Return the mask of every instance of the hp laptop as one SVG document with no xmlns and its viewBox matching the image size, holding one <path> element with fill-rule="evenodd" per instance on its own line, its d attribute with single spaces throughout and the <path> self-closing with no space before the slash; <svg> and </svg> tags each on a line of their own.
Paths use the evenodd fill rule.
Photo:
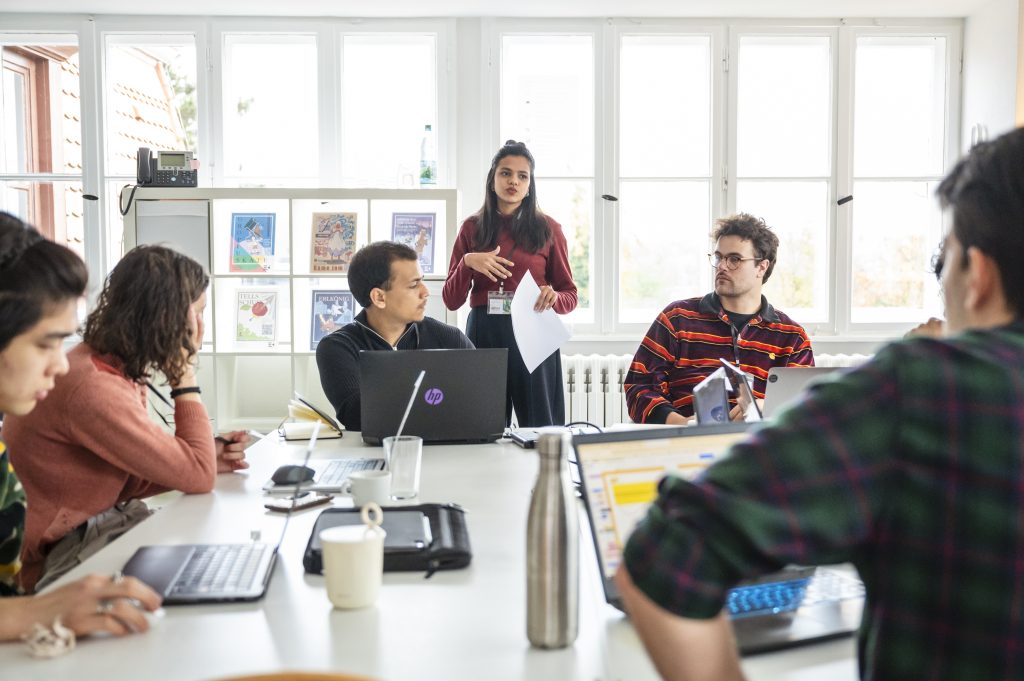
<svg viewBox="0 0 1024 681">
<path fill-rule="evenodd" d="M 259 600 L 265 593 L 293 512 L 289 510 L 285 518 L 281 533 L 275 546 L 260 542 L 235 544 L 158 545 L 140 547 L 124 566 L 123 573 L 138 578 L 162 595 L 164 605 L 217 603 Z M 317 426 L 308 442 L 303 464 L 307 464 L 314 448 L 319 430 Z"/>
<path fill-rule="evenodd" d="M 402 434 L 421 436 L 425 443 L 458 443 L 491 442 L 502 436 L 505 423 L 507 348 L 496 349 L 454 349 L 391 351 L 362 351 L 359 358 L 360 376 L 362 437 L 369 444 L 380 444 L 383 438 L 395 435 L 409 401 L 410 389 L 421 370 L 426 373 L 409 412 Z"/>
<path fill-rule="evenodd" d="M 763 409 L 763 418 L 770 418 L 796 399 L 810 382 L 839 369 L 838 367 L 776 367 L 769 370 L 767 379 Z"/>
<path fill-rule="evenodd" d="M 587 511 L 606 600 L 615 607 L 623 609 L 613 577 L 619 567 L 624 543 L 657 495 L 657 482 L 669 472 L 691 480 L 709 465 L 724 456 L 730 446 L 742 438 L 750 427 L 745 423 L 705 426 L 632 430 L 592 435 L 576 435 L 573 440 L 582 486 L 584 504 Z M 853 576 L 840 569 L 794 567 L 742 584 L 728 593 L 727 605 L 741 654 L 752 654 L 849 635 L 859 627 L 863 605 L 863 585 Z"/>
</svg>

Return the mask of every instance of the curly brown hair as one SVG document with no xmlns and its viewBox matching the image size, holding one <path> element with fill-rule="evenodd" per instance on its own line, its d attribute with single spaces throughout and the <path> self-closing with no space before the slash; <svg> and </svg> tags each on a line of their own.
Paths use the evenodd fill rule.
<svg viewBox="0 0 1024 681">
<path fill-rule="evenodd" d="M 718 239 L 727 236 L 737 236 L 742 240 L 751 242 L 756 256 L 762 260 L 769 259 L 769 265 L 764 274 L 763 283 L 767 283 L 775 267 L 779 243 L 779 239 L 763 219 L 746 213 L 739 213 L 734 215 L 716 220 L 716 228 L 712 234 L 712 241 L 716 243 Z"/>
<path fill-rule="evenodd" d="M 139 246 L 126 254 L 108 276 L 95 308 L 87 318 L 83 339 L 95 352 L 112 355 L 123 362 L 123 370 L 127 377 L 136 382 L 145 382 L 155 370 L 163 374 L 170 385 L 176 385 L 187 371 L 187 366 L 198 350 L 193 344 L 188 322 L 190 305 L 200 298 L 209 284 L 209 278 L 199 263 L 177 251 L 161 246 Z M 180 351 L 187 348 L 187 357 Z"/>
</svg>

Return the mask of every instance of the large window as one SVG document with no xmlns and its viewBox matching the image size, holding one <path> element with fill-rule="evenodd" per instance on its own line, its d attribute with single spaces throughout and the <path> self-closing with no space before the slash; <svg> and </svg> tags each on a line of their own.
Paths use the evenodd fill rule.
<svg viewBox="0 0 1024 681">
<path fill-rule="evenodd" d="M 584 321 L 593 319 L 591 276 L 593 265 L 591 248 L 594 220 L 595 148 L 595 52 L 593 35 L 505 35 L 501 43 L 500 143 L 512 139 L 525 143 L 535 158 L 538 206 L 562 225 L 568 244 L 570 263 L 578 289 L 579 303 L 575 318 Z"/>
<path fill-rule="evenodd" d="M 318 186 L 320 176 L 318 134 L 318 66 L 316 37 L 304 35 L 260 34 L 226 34 L 224 38 L 224 76 L 222 84 L 223 166 L 220 178 L 225 185 L 247 186 Z"/>
<path fill-rule="evenodd" d="M 702 294 L 711 269 L 707 261 L 707 227 L 712 216 L 712 112 L 711 36 L 666 35 L 640 36 L 625 35 L 620 44 L 619 131 L 619 257 L 618 320 L 627 323 L 648 323 L 671 300 Z"/>
<path fill-rule="evenodd" d="M 125 185 L 134 184 L 137 173 L 137 151 L 141 146 L 156 151 L 197 150 L 199 146 L 198 119 L 199 105 L 195 37 L 191 35 L 157 34 L 117 34 L 106 35 L 103 85 L 105 160 L 108 223 L 107 262 L 116 262 L 122 250 L 122 226 L 119 208 L 122 200 L 128 201 L 121 191 Z"/>
<path fill-rule="evenodd" d="M 79 70 L 79 53 L 76 36 L 51 36 L 39 41 L 17 36 L 6 38 L 0 33 L 0 59 L 2 63 L 2 89 L 0 99 L 0 210 L 8 211 L 35 225 L 42 233 L 82 254 L 84 240 L 82 170 L 82 141 Z"/>
<path fill-rule="evenodd" d="M 341 172 L 343 186 L 426 188 L 445 185 L 447 178 L 437 176 L 438 168 L 444 169 L 444 164 L 439 162 L 437 101 L 436 39 L 433 35 L 371 34 L 348 34 L 342 36 L 342 61 Z"/>
<path fill-rule="evenodd" d="M 704 294 L 713 287 L 706 256 L 716 218 L 742 211 L 764 218 L 780 238 L 779 260 L 764 295 L 815 334 L 896 333 L 938 310 L 937 288 L 928 267 L 943 225 L 932 194 L 955 153 L 958 84 L 951 64 L 958 53 L 959 28 L 891 29 L 849 25 L 793 27 L 740 24 L 717 28 L 677 22 L 622 22 L 593 35 L 499 30 L 501 53 L 500 137 L 524 138 L 538 153 L 538 175 L 547 180 L 551 160 L 578 190 L 577 199 L 590 201 L 596 223 L 575 231 L 580 244 L 589 238 L 588 261 L 603 267 L 586 271 L 587 301 L 593 312 L 576 330 L 634 338 L 670 301 Z M 592 134 L 596 126 L 597 150 L 610 143 L 615 153 L 597 154 L 578 145 Z M 595 194 L 618 198 L 612 211 Z M 587 90 L 592 77 L 608 88 Z"/>
<path fill-rule="evenodd" d="M 735 210 L 761 216 L 780 238 L 779 259 L 764 292 L 773 304 L 804 324 L 828 322 L 830 292 L 828 238 L 831 222 L 829 199 L 832 170 L 832 36 L 807 35 L 740 35 L 737 42 L 736 115 L 737 119 L 735 151 L 736 187 Z"/>
<path fill-rule="evenodd" d="M 715 219 L 741 210 L 763 217 L 780 235 L 779 261 L 764 294 L 818 337 L 893 337 L 941 307 L 930 263 L 944 225 L 933 191 L 959 154 L 961 21 L 798 20 L 405 19 L 77 16 L 4 14 L 0 37 L 0 209 L 11 210 L 82 253 L 98 279 L 122 253 L 119 190 L 134 183 L 138 147 L 196 152 L 202 186 L 458 187 L 462 192 L 461 219 L 479 207 L 482 173 L 495 150 L 507 139 L 523 140 L 535 154 L 539 206 L 562 225 L 581 301 L 572 318 L 577 339 L 634 342 L 666 303 L 712 290 L 706 256 Z"/>
<path fill-rule="evenodd" d="M 855 323 L 899 322 L 939 313 L 936 279 L 929 274 L 931 258 L 937 247 L 941 231 L 941 217 L 933 193 L 944 172 L 947 131 L 945 126 L 949 104 L 947 72 L 949 56 L 948 39 L 943 36 L 861 36 L 856 39 L 853 144 L 852 257 L 851 320 Z"/>
</svg>

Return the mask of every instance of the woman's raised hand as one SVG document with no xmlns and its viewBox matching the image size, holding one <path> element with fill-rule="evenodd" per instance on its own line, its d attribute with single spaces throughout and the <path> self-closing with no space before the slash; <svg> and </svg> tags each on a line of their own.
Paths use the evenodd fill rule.
<svg viewBox="0 0 1024 681">
<path fill-rule="evenodd" d="M 472 269 L 483 274 L 493 281 L 497 282 L 499 278 L 504 279 L 508 278 L 512 274 L 506 267 L 514 267 L 514 263 L 507 259 L 499 256 L 500 246 L 489 252 L 478 252 L 465 254 L 463 258 L 463 262 Z"/>
</svg>

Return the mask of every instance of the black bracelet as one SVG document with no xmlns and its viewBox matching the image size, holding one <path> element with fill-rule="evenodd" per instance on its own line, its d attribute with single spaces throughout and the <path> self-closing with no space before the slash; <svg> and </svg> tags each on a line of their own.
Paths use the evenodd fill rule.
<svg viewBox="0 0 1024 681">
<path fill-rule="evenodd" d="M 191 386 L 189 387 L 175 388 L 170 391 L 170 396 L 173 400 L 182 395 L 192 393 L 200 394 L 202 392 L 198 386 Z"/>
</svg>

